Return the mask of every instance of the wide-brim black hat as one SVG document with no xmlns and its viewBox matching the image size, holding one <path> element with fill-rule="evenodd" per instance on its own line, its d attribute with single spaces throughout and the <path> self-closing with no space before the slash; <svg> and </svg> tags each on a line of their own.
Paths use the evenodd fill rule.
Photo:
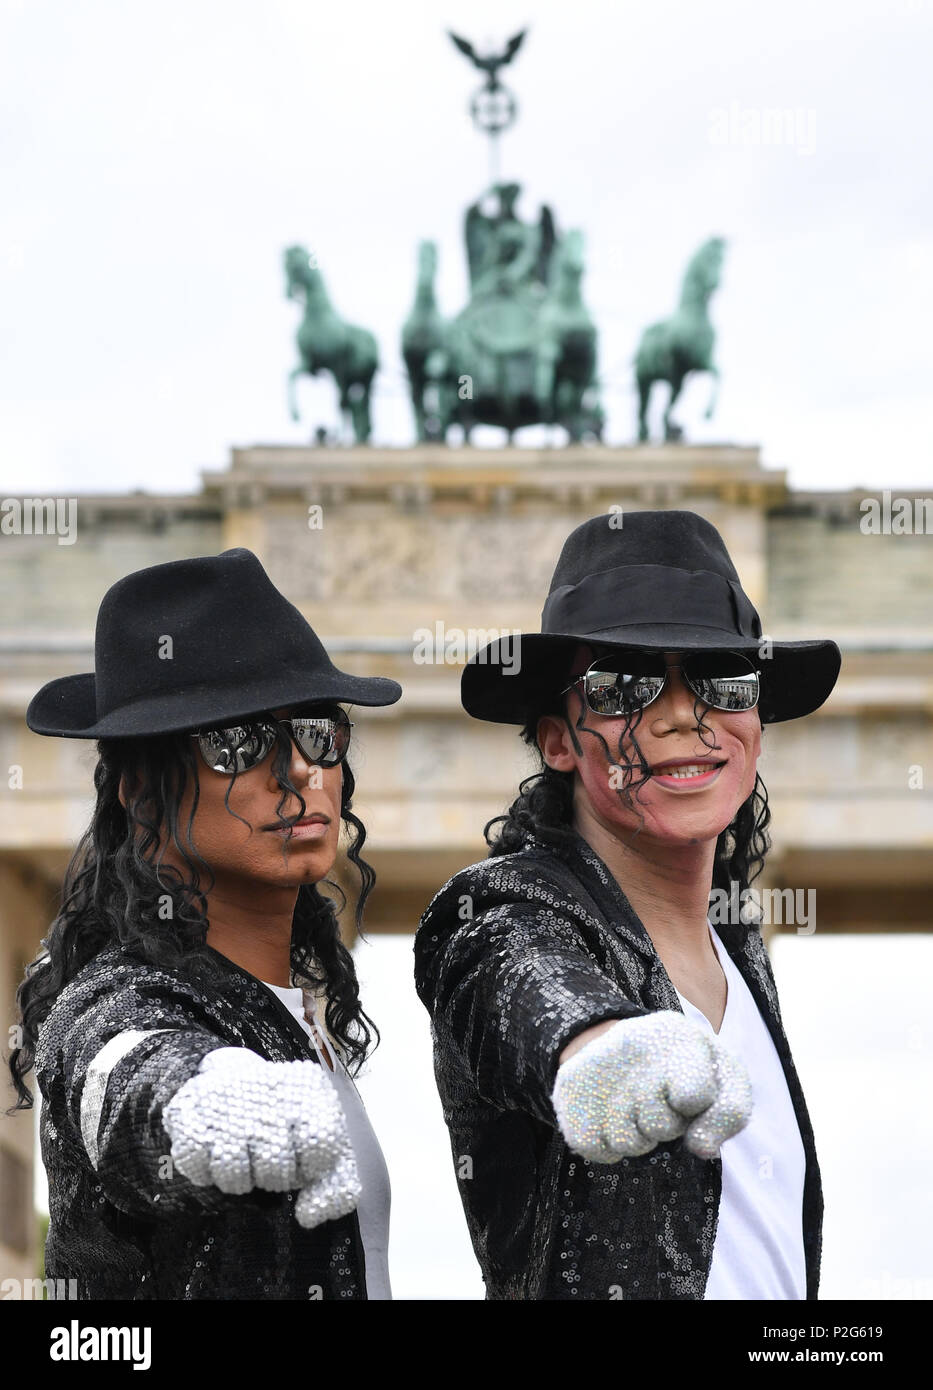
<svg viewBox="0 0 933 1390">
<path fill-rule="evenodd" d="M 763 643 L 762 622 L 743 589 L 719 531 L 701 515 L 683 509 L 612 514 L 590 519 L 574 530 L 564 544 L 542 614 L 541 632 L 492 641 L 472 657 L 461 675 L 461 698 L 464 709 L 476 719 L 520 725 L 556 700 L 568 683 L 570 662 L 580 643 L 603 649 L 630 647 L 656 651 L 727 650 L 749 655 L 762 674 L 758 712 L 762 723 L 775 723 L 808 715 L 823 704 L 835 685 L 841 665 L 840 648 L 830 639 Z"/>
<path fill-rule="evenodd" d="M 400 699 L 401 685 L 389 678 L 353 676 L 336 668 L 307 620 L 274 586 L 254 553 L 237 547 L 219 555 L 169 562 L 131 573 L 109 588 L 101 603 L 96 626 L 94 673 L 65 676 L 49 682 L 30 700 L 25 722 L 35 733 L 76 738 L 141 737 L 193 729 L 290 705 L 327 700 L 364 706 L 387 706 Z"/>
</svg>

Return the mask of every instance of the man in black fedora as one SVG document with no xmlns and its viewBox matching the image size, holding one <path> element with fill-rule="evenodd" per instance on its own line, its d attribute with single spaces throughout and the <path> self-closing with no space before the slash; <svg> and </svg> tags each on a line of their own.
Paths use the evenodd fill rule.
<svg viewBox="0 0 933 1390">
<path fill-rule="evenodd" d="M 508 811 L 485 827 L 490 857 L 461 871 L 437 894 L 424 915 L 415 942 L 415 985 L 431 1017 L 437 1079 L 468 1224 L 490 1299 L 816 1299 L 819 1275 L 823 1199 L 812 1128 L 781 1020 L 773 975 L 748 896 L 769 847 L 767 794 L 757 772 L 763 725 L 805 716 L 825 702 L 837 678 L 841 656 L 833 641 L 769 642 L 716 529 L 700 515 L 677 510 L 596 517 L 579 526 L 563 545 L 538 633 L 520 637 L 520 662 L 505 663 L 493 643 L 462 672 L 462 703 L 475 718 L 518 725 L 540 760 Z M 709 907 L 713 888 L 744 909 L 714 926 Z"/>
<path fill-rule="evenodd" d="M 381 1150 L 351 1079 L 374 1041 L 350 954 L 341 942 L 334 900 L 319 889 L 336 860 L 341 825 L 349 832 L 348 858 L 360 877 L 357 926 L 375 874 L 360 854 L 366 831 L 351 807 L 355 783 L 347 760 L 352 726 L 343 705 L 388 706 L 402 691 L 392 679 L 353 676 L 336 668 L 307 620 L 274 586 L 255 555 L 240 547 L 212 556 L 170 562 L 132 573 L 108 590 L 98 611 L 94 673 L 60 676 L 35 694 L 25 718 L 36 734 L 98 741 L 94 816 L 66 871 L 60 910 L 18 993 L 23 1041 L 9 1059 L 19 1107 L 33 1101 L 24 1079 L 33 1065 L 42 1094 L 42 1156 L 48 1173 L 50 1220 L 44 1267 L 50 1280 L 73 1281 L 81 1299 L 272 1299 L 348 1301 L 391 1297 L 387 1261 L 389 1182 Z"/>
</svg>

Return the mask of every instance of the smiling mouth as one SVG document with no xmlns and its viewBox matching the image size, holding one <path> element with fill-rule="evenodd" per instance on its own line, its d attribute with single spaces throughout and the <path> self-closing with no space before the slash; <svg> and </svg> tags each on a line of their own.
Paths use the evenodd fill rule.
<svg viewBox="0 0 933 1390">
<path fill-rule="evenodd" d="M 651 776 L 685 781 L 706 776 L 726 765 L 724 761 L 714 761 L 661 765 L 651 768 Z"/>
<path fill-rule="evenodd" d="M 691 763 L 688 767 L 657 767 L 651 770 L 655 777 L 704 777 L 706 773 L 710 773 L 718 767 L 725 767 L 724 763 Z"/>
</svg>

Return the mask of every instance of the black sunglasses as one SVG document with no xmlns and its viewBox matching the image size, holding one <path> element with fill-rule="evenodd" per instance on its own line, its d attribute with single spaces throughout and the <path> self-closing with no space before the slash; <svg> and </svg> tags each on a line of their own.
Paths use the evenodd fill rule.
<svg viewBox="0 0 933 1390">
<path fill-rule="evenodd" d="M 208 767 L 219 773 L 232 776 L 236 772 L 245 772 L 258 765 L 267 757 L 275 743 L 278 729 L 284 728 L 309 764 L 316 766 L 331 767 L 341 764 L 347 755 L 353 725 L 344 711 L 336 707 L 328 707 L 325 712 L 279 718 L 270 713 L 259 714 L 237 724 L 200 730 L 189 737 L 197 739 L 201 756 Z"/>
<path fill-rule="evenodd" d="M 680 669 L 685 683 L 696 696 L 710 707 L 728 711 L 749 711 L 757 705 L 760 693 L 760 673 L 745 656 L 732 652 L 693 652 L 685 654 L 680 662 L 667 667 L 663 654 L 626 649 L 608 653 L 597 659 L 561 693 L 582 685 L 586 704 L 592 712 L 608 717 L 629 716 L 645 708 L 658 698 L 665 686 L 669 669 Z"/>
</svg>

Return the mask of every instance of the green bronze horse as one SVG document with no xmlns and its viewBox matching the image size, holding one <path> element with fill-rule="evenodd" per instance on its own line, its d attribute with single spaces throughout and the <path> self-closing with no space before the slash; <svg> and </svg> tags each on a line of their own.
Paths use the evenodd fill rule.
<svg viewBox="0 0 933 1390">
<path fill-rule="evenodd" d="M 288 380 L 288 399 L 292 419 L 299 420 L 295 387 L 297 379 L 305 373 L 315 376 L 323 369 L 331 373 L 337 386 L 341 412 L 352 424 L 355 440 L 359 445 L 368 442 L 371 432 L 370 402 L 371 386 L 378 364 L 378 349 L 375 337 L 369 330 L 347 323 L 341 319 L 332 306 L 319 270 L 305 246 L 293 245 L 284 251 L 287 297 L 304 301 L 305 313 L 296 335 L 300 364 L 291 371 Z"/>
<path fill-rule="evenodd" d="M 581 283 L 584 270 L 583 237 L 579 230 L 570 230 L 557 243 L 552 260 L 550 289 L 539 318 L 536 393 L 546 419 L 562 423 L 568 432 L 570 442 L 579 442 L 587 432 L 601 439 L 603 419 L 595 387 L 597 360 L 597 330 L 582 298 Z"/>
<path fill-rule="evenodd" d="M 703 244 L 691 260 L 685 273 L 679 307 L 672 317 L 650 326 L 643 333 L 635 361 L 636 376 L 639 394 L 639 441 L 648 441 L 647 413 L 652 386 L 660 380 L 670 384 L 670 396 L 664 416 L 665 440 L 676 441 L 683 437 L 683 430 L 671 420 L 671 412 L 679 397 L 688 373 L 699 371 L 708 372 L 713 376 L 713 388 L 705 419 L 711 418 L 715 405 L 720 372 L 712 360 L 715 333 L 708 315 L 708 301 L 719 284 L 725 244 L 724 239 L 716 237 Z"/>
<path fill-rule="evenodd" d="M 434 354 L 443 353 L 447 340 L 447 326 L 437 307 L 434 284 L 437 265 L 437 247 L 433 241 L 421 241 L 418 255 L 418 274 L 414 305 L 403 327 L 402 338 L 402 352 L 408 375 L 418 442 L 442 439 L 441 390 L 432 359 Z"/>
</svg>

